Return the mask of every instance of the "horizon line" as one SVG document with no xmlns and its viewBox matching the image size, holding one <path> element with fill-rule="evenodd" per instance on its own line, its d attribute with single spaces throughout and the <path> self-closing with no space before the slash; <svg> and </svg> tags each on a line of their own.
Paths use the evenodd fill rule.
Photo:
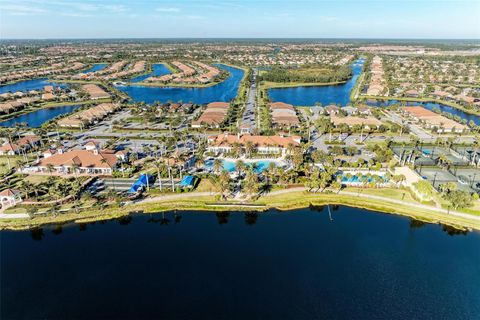
<svg viewBox="0 0 480 320">
<path fill-rule="evenodd" d="M 382 37 L 59 37 L 31 38 L 25 37 L 27 38 L 2 38 L 0 41 L 21 40 L 121 40 L 155 40 L 159 39 L 164 40 L 172 40 L 179 39 L 190 40 L 202 39 L 200 40 L 219 39 L 224 39 L 228 40 L 233 39 L 245 40 L 282 39 L 301 40 L 305 39 L 310 40 L 459 40 L 480 41 L 480 38 L 458 38 L 416 37 L 394 37 L 390 38 Z"/>
</svg>

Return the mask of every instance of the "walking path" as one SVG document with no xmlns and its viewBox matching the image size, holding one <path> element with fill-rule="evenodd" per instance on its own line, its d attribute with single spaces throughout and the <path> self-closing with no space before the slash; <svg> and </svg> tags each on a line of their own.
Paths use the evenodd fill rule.
<svg viewBox="0 0 480 320">
<path fill-rule="evenodd" d="M 24 219 L 29 218 L 29 215 L 25 213 L 8 214 L 0 213 L 0 220 L 3 219 Z"/>
<path fill-rule="evenodd" d="M 476 220 L 480 221 L 480 216 L 477 216 L 469 214 L 456 211 L 439 208 L 434 207 L 429 205 L 419 204 L 409 202 L 380 196 L 344 191 L 340 191 L 339 194 L 352 196 L 357 197 L 378 200 L 398 204 L 405 206 L 409 206 L 415 208 L 428 210 L 433 211 L 436 213 L 440 213 L 457 216 L 459 217 Z M 294 188 L 276 191 L 270 193 L 267 195 L 279 195 L 294 192 L 303 191 L 307 190 L 303 187 Z"/>
<path fill-rule="evenodd" d="M 344 191 L 340 191 L 339 194 L 344 195 L 361 198 L 364 198 L 383 201 L 389 203 L 397 204 L 410 207 L 432 211 L 438 214 L 439 213 L 447 215 L 451 215 L 472 220 L 480 221 L 480 216 L 473 215 L 456 211 L 433 207 L 428 205 L 414 203 L 375 195 L 366 194 Z M 216 193 L 210 192 L 192 192 L 188 193 L 160 196 L 133 201 L 128 205 L 151 203 L 173 200 L 177 200 L 191 198 L 214 195 Z M 271 196 L 285 194 L 295 192 L 304 191 L 307 189 L 303 187 L 297 187 L 295 188 L 287 189 L 270 192 L 267 196 Z M 0 213 L 0 219 L 20 219 L 29 218 L 28 214 L 24 213 L 12 214 L 6 214 Z"/>
</svg>

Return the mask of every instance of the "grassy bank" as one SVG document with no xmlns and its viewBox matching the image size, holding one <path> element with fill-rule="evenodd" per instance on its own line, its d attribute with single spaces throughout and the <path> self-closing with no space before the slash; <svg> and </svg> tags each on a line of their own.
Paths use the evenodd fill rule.
<svg viewBox="0 0 480 320">
<path fill-rule="evenodd" d="M 43 109 L 59 107 L 77 105 L 82 105 L 91 103 L 92 104 L 97 104 L 102 103 L 111 102 L 111 99 L 107 99 L 89 100 L 71 102 L 73 101 L 55 102 L 49 102 L 41 104 L 37 106 L 33 106 L 27 107 L 19 111 L 0 116 L 0 122 L 11 120 L 21 116 L 27 114 L 38 111 Z"/>
<path fill-rule="evenodd" d="M 118 218 L 129 214 L 133 211 L 142 211 L 146 213 L 153 213 L 174 210 L 190 210 L 223 211 L 227 210 L 238 211 L 263 211 L 272 208 L 283 210 L 290 210 L 304 208 L 311 206 L 334 205 L 343 205 L 381 212 L 406 216 L 430 223 L 441 223 L 461 229 L 473 229 L 480 230 L 480 222 L 476 220 L 438 213 L 432 206 L 432 210 L 414 208 L 407 203 L 400 205 L 396 203 L 333 193 L 310 193 L 302 191 L 293 191 L 288 193 L 273 195 L 267 195 L 251 203 L 262 206 L 255 208 L 242 206 L 242 204 L 231 202 L 225 202 L 220 206 L 211 205 L 215 202 L 215 196 L 196 196 L 192 194 L 189 198 L 160 200 L 149 203 L 140 203 L 123 207 L 114 206 L 91 209 L 78 213 L 71 212 L 62 214 L 55 217 L 50 215 L 46 216 L 37 216 L 32 219 L 15 219 L 9 220 L 1 219 L 0 224 L 0 229 L 28 229 L 47 224 L 55 224 L 71 222 L 82 223 Z M 230 204 L 227 209 L 226 204 Z"/>
<path fill-rule="evenodd" d="M 478 221 L 460 217 L 438 213 L 435 209 L 429 210 L 414 208 L 408 205 L 400 205 L 396 203 L 391 203 L 384 201 L 350 196 L 338 194 L 314 194 L 301 191 L 278 195 L 267 196 L 259 200 L 259 203 L 265 204 L 269 207 L 284 210 L 290 210 L 308 207 L 308 206 L 337 205 L 342 205 L 386 213 L 395 214 L 406 216 L 430 223 L 440 223 L 445 224 L 462 229 L 466 228 L 480 230 L 480 222 Z"/>
<path fill-rule="evenodd" d="M 213 82 L 205 84 L 181 84 L 169 83 L 165 84 L 156 82 L 149 83 L 151 82 L 138 82 L 134 83 L 128 83 L 129 86 L 151 87 L 170 87 L 191 88 L 202 88 L 211 87 L 221 83 L 222 82 Z"/>
<path fill-rule="evenodd" d="M 339 85 L 344 84 L 348 81 L 329 82 L 325 83 L 321 83 L 299 82 L 290 82 L 286 83 L 272 82 L 265 81 L 262 85 L 264 89 L 279 88 L 300 87 L 324 86 Z"/>
<path fill-rule="evenodd" d="M 111 99 L 107 98 L 103 98 L 105 99 L 89 100 L 73 102 L 49 102 L 41 105 L 38 109 L 47 108 L 57 107 L 73 105 L 95 104 L 106 103 L 111 102 Z"/>
</svg>

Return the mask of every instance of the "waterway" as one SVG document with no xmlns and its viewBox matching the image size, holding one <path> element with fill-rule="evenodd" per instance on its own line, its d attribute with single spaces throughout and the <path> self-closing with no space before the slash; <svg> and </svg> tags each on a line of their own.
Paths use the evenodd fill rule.
<svg viewBox="0 0 480 320">
<path fill-rule="evenodd" d="M 331 207 L 331 220 L 326 207 L 282 212 L 273 210 L 261 214 L 233 212 L 182 212 L 153 215 L 139 215 L 111 221 L 17 232 L 4 231 L 0 232 L 1 300 L 1 319 L 302 319 L 476 319 L 480 313 L 480 233 L 451 235 L 439 225 L 426 225 L 408 218 L 345 207 Z"/>
<path fill-rule="evenodd" d="M 51 85 L 55 87 L 65 88 L 69 85 L 56 82 L 51 82 L 46 78 L 39 78 L 35 79 L 27 80 L 23 81 L 12 84 L 4 85 L 0 86 L 0 94 L 9 92 L 13 93 L 18 91 L 25 92 L 32 90 L 43 90 L 44 86 Z"/>
<path fill-rule="evenodd" d="M 153 64 L 152 67 L 152 72 L 151 72 L 147 74 L 135 77 L 130 80 L 130 82 L 137 83 L 135 82 L 140 82 L 146 79 L 146 78 L 154 76 L 157 77 L 171 73 L 169 69 L 163 64 Z"/>
<path fill-rule="evenodd" d="M 442 112 L 449 113 L 459 117 L 460 119 L 464 119 L 468 122 L 473 121 L 476 125 L 480 125 L 480 116 L 475 115 L 467 113 L 459 109 L 449 106 L 437 103 L 427 102 L 414 102 L 408 101 L 388 100 L 384 100 L 370 101 L 368 100 L 364 102 L 370 106 L 381 107 L 385 107 L 390 106 L 395 104 L 399 104 L 407 106 L 422 106 L 430 110 L 438 109 Z"/>
<path fill-rule="evenodd" d="M 64 106 L 61 106 L 37 110 L 2 122 L 0 122 L 0 127 L 14 127 L 18 123 L 26 123 L 30 127 L 40 127 L 43 123 L 56 117 L 63 114 L 71 112 L 75 110 L 81 106 L 79 105 L 68 105 Z"/>
<path fill-rule="evenodd" d="M 132 85 L 118 86 L 116 88 L 126 93 L 131 97 L 133 102 L 143 102 L 147 103 L 162 102 L 188 102 L 202 104 L 217 101 L 228 102 L 232 100 L 236 97 L 240 83 L 244 74 L 244 70 L 224 65 L 217 64 L 218 67 L 227 71 L 231 74 L 226 80 L 216 85 L 208 87 L 202 88 L 165 87 L 153 87 Z"/>
<path fill-rule="evenodd" d="M 276 102 L 278 101 L 287 103 L 298 106 L 314 106 L 317 102 L 322 104 L 324 106 L 334 103 L 344 106 L 350 102 L 350 93 L 362 71 L 364 60 L 360 59 L 352 63 L 352 76 L 345 84 L 322 86 L 306 86 L 283 88 L 274 88 L 268 89 L 268 93 L 270 100 Z"/>
<path fill-rule="evenodd" d="M 107 67 L 108 64 L 106 63 L 98 63 L 100 64 L 95 64 L 90 68 L 82 72 L 83 73 L 87 73 L 94 72 L 102 70 Z"/>
</svg>

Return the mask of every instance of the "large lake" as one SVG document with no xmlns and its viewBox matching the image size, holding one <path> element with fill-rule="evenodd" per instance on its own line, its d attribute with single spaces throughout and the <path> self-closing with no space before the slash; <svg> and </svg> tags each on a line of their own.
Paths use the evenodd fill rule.
<svg viewBox="0 0 480 320">
<path fill-rule="evenodd" d="M 216 85 L 204 88 L 161 87 L 152 87 L 132 85 L 122 86 L 117 86 L 116 88 L 124 92 L 130 96 L 134 102 L 140 102 L 142 101 L 146 103 L 161 102 L 166 102 L 170 101 L 175 102 L 189 102 L 201 104 L 217 101 L 229 102 L 236 97 L 240 83 L 243 76 L 244 70 L 224 65 L 216 65 L 220 68 L 228 71 L 230 75 L 226 80 Z"/>
<path fill-rule="evenodd" d="M 45 122 L 65 113 L 72 112 L 81 106 L 79 105 L 68 105 L 64 106 L 61 106 L 37 110 L 2 122 L 0 122 L 0 126 L 5 127 L 14 127 L 18 123 L 26 123 L 30 127 L 39 127 Z"/>
<path fill-rule="evenodd" d="M 279 101 L 298 106 L 313 106 L 318 102 L 325 106 L 332 103 L 344 106 L 350 102 L 350 93 L 362 71 L 364 60 L 357 60 L 352 65 L 352 70 L 353 74 L 351 79 L 344 84 L 324 86 L 316 86 L 280 88 L 276 88 L 268 89 L 269 99 L 275 102 Z"/>
<path fill-rule="evenodd" d="M 438 225 L 424 225 L 407 218 L 345 207 L 332 208 L 332 222 L 326 209 L 305 209 L 286 212 L 272 211 L 258 214 L 198 212 L 168 213 L 169 224 L 162 222 L 162 214 L 141 215 L 114 221 L 22 232 L 1 232 L 1 319 L 356 319 L 477 319 L 480 311 L 480 233 L 450 235 Z"/>
</svg>

